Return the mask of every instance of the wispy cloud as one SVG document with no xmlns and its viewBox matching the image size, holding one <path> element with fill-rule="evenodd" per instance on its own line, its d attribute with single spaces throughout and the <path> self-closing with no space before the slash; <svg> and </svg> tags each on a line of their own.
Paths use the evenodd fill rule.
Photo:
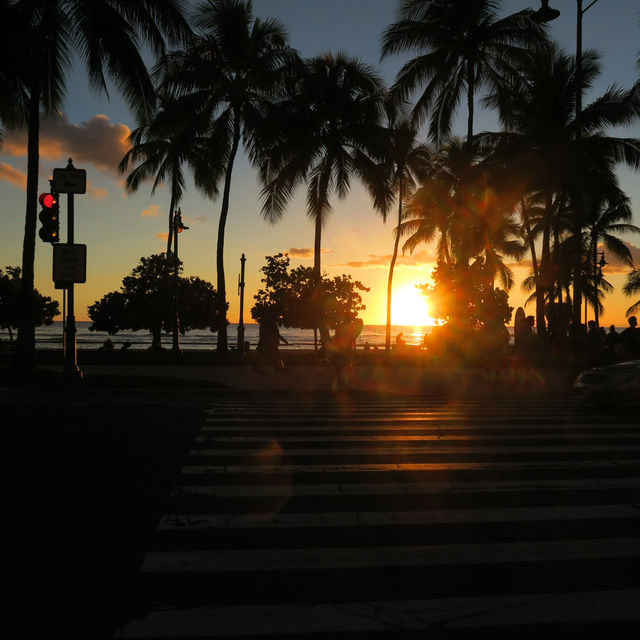
<svg viewBox="0 0 640 640">
<path fill-rule="evenodd" d="M 291 257 L 302 259 L 309 259 L 313 258 L 314 254 L 313 248 L 290 248 L 285 252 Z M 321 254 L 327 254 L 333 251 L 330 249 L 321 249 Z"/>
<path fill-rule="evenodd" d="M 159 205 L 152 204 L 147 207 L 147 209 L 143 210 L 141 214 L 142 217 L 148 217 L 155 218 L 159 216 L 163 213 L 160 209 Z"/>
<path fill-rule="evenodd" d="M 422 251 L 409 255 L 398 255 L 396 263 L 396 267 L 402 268 L 403 267 L 413 269 L 424 269 L 434 265 L 436 261 L 435 257 L 426 251 Z M 366 268 L 383 268 L 388 269 L 392 258 L 392 254 L 385 254 L 381 255 L 375 254 L 371 254 L 364 260 L 351 261 L 344 263 L 331 265 L 333 266 L 355 268 L 355 269 Z"/>
<path fill-rule="evenodd" d="M 15 168 L 9 164 L 0 162 L 0 181 L 4 180 L 22 189 L 26 189 L 27 174 Z"/>
</svg>

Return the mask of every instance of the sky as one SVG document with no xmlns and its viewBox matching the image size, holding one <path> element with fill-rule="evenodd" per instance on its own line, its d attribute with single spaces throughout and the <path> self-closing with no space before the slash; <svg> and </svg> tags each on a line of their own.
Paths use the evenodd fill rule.
<svg viewBox="0 0 640 640">
<path fill-rule="evenodd" d="M 71 156 L 75 167 L 87 170 L 87 194 L 75 196 L 75 242 L 87 245 L 87 283 L 75 285 L 76 320 L 88 320 L 87 307 L 121 285 L 122 280 L 139 262 L 140 258 L 165 250 L 170 190 L 161 185 L 152 196 L 150 184 L 129 195 L 124 188 L 124 178 L 114 169 L 127 150 L 126 137 L 137 123 L 114 89 L 108 97 L 91 92 L 82 65 L 77 64 L 68 78 L 66 103 L 59 119 L 42 124 L 39 192 L 47 192 L 54 168 L 64 168 Z M 293 267 L 313 265 L 313 223 L 305 214 L 304 187 L 294 196 L 283 218 L 274 226 L 261 218 L 258 180 L 244 153 L 237 160 L 232 183 L 229 217 L 226 232 L 225 263 L 230 322 L 238 322 L 240 302 L 237 289 L 241 254 L 246 255 L 244 322 L 251 322 L 250 311 L 266 256 L 288 252 Z M 255 16 L 277 18 L 287 27 L 291 44 L 304 58 L 340 50 L 375 67 L 389 86 L 399 69 L 411 54 L 380 59 L 380 41 L 383 30 L 395 19 L 398 0 L 253 0 Z M 361 186 L 356 181 L 345 200 L 332 200 L 333 211 L 323 231 L 322 269 L 330 276 L 347 273 L 371 289 L 363 296 L 367 308 L 362 314 L 365 324 L 384 324 L 386 315 L 386 286 L 393 243 L 393 219 L 384 223 Z M 602 55 L 602 76 L 583 99 L 584 106 L 614 84 L 627 89 L 638 79 L 637 59 L 640 52 L 640 3 L 635 0 L 600 0 L 583 14 L 583 49 L 593 48 Z M 0 213 L 3 223 L 0 238 L 0 268 L 20 265 L 24 227 L 26 170 L 26 134 L 9 132 L 0 151 Z M 220 199 L 212 201 L 200 194 L 189 179 L 181 207 L 187 230 L 179 236 L 179 253 L 185 273 L 216 283 L 215 255 Z M 432 248 L 425 245 L 399 258 L 394 277 L 394 324 L 415 324 L 423 310 L 414 285 L 428 281 L 434 264 Z M 635 300 L 621 295 L 626 270 L 609 264 L 603 273 L 616 289 L 606 299 L 601 324 L 626 326 L 625 311 Z M 560 17 L 549 25 L 552 37 L 570 54 L 576 53 L 576 0 L 552 0 L 549 5 L 562 11 Z M 62 294 L 52 283 L 52 247 L 36 238 L 36 288 L 62 304 Z M 632 200 L 634 223 L 640 226 L 640 175 L 622 167 L 618 172 L 621 187 Z M 517 284 L 509 293 L 511 306 L 522 306 L 526 298 L 518 286 L 528 269 L 514 265 Z M 505 15 L 526 8 L 539 8 L 538 0 L 503 0 L 501 13 Z M 494 113 L 478 110 L 475 132 L 498 130 Z M 640 263 L 640 235 L 626 237 L 638 267 Z M 460 107 L 453 132 L 462 136 L 466 132 L 464 104 Z M 61 239 L 66 242 L 66 196 L 61 197 Z M 614 134 L 627 137 L 640 137 L 639 123 Z M 528 315 L 535 313 L 532 305 L 526 307 Z"/>
</svg>

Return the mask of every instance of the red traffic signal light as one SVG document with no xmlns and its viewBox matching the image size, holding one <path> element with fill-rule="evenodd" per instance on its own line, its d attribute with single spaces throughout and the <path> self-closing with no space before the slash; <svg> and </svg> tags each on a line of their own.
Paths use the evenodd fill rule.
<svg viewBox="0 0 640 640">
<path fill-rule="evenodd" d="M 42 224 L 39 234 L 42 241 L 51 243 L 55 243 L 59 242 L 59 201 L 58 194 L 50 193 L 40 194 L 39 201 L 42 208 L 39 214 L 39 218 Z"/>
</svg>

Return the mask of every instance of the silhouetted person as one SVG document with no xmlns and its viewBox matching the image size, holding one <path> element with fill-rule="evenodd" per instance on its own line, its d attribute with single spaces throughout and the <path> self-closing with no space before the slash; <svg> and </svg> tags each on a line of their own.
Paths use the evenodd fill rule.
<svg viewBox="0 0 640 640">
<path fill-rule="evenodd" d="M 107 351 L 111 351 L 115 348 L 112 342 L 108 337 L 104 342 L 102 347 L 100 348 L 103 350 Z"/>
<path fill-rule="evenodd" d="M 605 346 L 608 356 L 613 359 L 617 359 L 623 355 L 623 347 L 620 334 L 616 330 L 615 325 L 611 324 L 605 338 Z"/>
<path fill-rule="evenodd" d="M 624 351 L 624 355 L 627 357 L 636 357 L 640 355 L 640 330 L 637 326 L 637 320 L 636 316 L 630 316 L 628 319 L 628 327 L 623 330 L 620 335 Z"/>
<path fill-rule="evenodd" d="M 600 363 L 600 359 L 602 347 L 601 340 L 601 333 L 594 320 L 590 320 L 587 324 L 588 328 L 587 333 L 587 357 L 589 366 L 596 366 Z"/>
<path fill-rule="evenodd" d="M 131 341 L 124 341 L 121 346 L 121 350 L 126 350 L 130 348 L 132 344 Z"/>
<path fill-rule="evenodd" d="M 395 348 L 398 353 L 402 353 L 405 351 L 406 347 L 406 341 L 404 340 L 403 333 L 401 332 L 397 334 L 395 341 Z"/>
<path fill-rule="evenodd" d="M 356 340 L 362 330 L 363 322 L 360 318 L 353 320 L 346 320 L 337 325 L 334 336 L 329 345 L 330 360 L 336 368 L 336 388 L 348 386 L 351 381 Z"/>
<path fill-rule="evenodd" d="M 253 370 L 265 374 L 264 367 L 271 366 L 278 371 L 283 371 L 285 367 L 279 355 L 279 343 L 288 344 L 288 341 L 280 335 L 276 319 L 272 315 L 268 315 L 259 321 L 259 339 L 256 351 L 256 363 Z"/>
</svg>

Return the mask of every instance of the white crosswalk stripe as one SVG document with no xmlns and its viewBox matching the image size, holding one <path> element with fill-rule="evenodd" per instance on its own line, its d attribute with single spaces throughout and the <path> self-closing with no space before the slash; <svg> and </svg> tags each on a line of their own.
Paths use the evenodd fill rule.
<svg viewBox="0 0 640 640">
<path fill-rule="evenodd" d="M 412 398 L 324 397 L 221 399 L 209 405 L 205 424 L 182 469 L 141 569 L 141 591 L 148 600 L 148 612 L 118 631 L 116 638 L 217 638 L 370 637 L 371 633 L 390 632 L 397 638 L 428 631 L 519 633 L 560 628 L 626 631 L 640 627 L 640 423 L 633 413 L 608 414 L 559 396 L 542 403 L 533 398 L 470 400 L 453 404 Z"/>
</svg>

